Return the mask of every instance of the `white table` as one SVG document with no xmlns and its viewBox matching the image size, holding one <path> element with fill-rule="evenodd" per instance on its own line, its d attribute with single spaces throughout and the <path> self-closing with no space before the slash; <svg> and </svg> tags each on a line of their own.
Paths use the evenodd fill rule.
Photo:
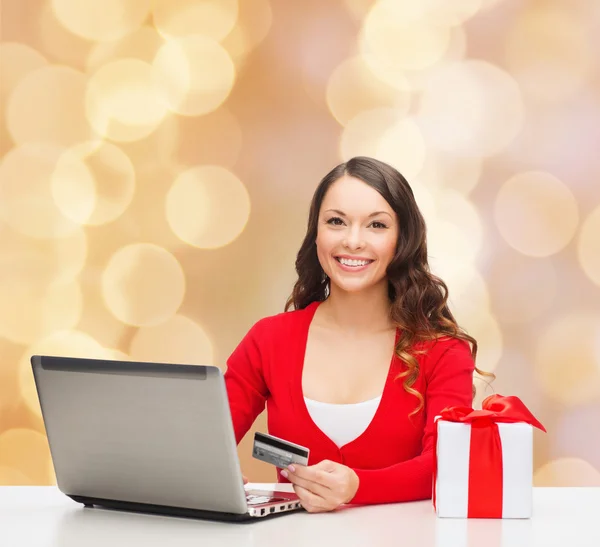
<svg viewBox="0 0 600 547">
<path fill-rule="evenodd" d="M 332 513 L 318 514 L 298 513 L 249 524 L 231 524 L 157 515 L 122 512 L 98 508 L 84 508 L 60 493 L 56 487 L 0 487 L 0 546 L 5 547 L 113 547 L 123 546 L 166 547 L 230 546 L 241 547 L 255 546 L 266 547 L 277 545 L 282 547 L 335 545 L 381 547 L 389 546 L 480 547 L 600 547 L 600 488 L 534 488 L 534 517 L 528 520 L 439 519 L 435 515 L 430 501 L 376 506 L 349 507 Z M 253 486 L 273 487 L 265 484 Z"/>
</svg>

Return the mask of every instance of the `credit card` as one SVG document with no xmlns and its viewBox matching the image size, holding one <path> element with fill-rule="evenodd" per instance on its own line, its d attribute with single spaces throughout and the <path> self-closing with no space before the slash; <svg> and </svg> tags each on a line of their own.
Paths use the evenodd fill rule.
<svg viewBox="0 0 600 547">
<path fill-rule="evenodd" d="M 296 463 L 304 466 L 308 465 L 309 449 L 300 445 L 267 434 L 256 432 L 254 438 L 253 453 L 253 457 L 260 460 L 274 465 L 282 469 L 293 463 Z"/>
</svg>

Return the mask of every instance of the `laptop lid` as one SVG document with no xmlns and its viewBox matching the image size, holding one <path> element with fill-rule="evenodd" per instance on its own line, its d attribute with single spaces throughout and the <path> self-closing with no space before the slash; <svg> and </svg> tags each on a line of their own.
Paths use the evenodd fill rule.
<svg viewBox="0 0 600 547">
<path fill-rule="evenodd" d="M 31 361 L 59 489 L 67 495 L 242 514 L 248 512 L 223 374 L 218 367 L 41 356 L 32 356 Z"/>
</svg>

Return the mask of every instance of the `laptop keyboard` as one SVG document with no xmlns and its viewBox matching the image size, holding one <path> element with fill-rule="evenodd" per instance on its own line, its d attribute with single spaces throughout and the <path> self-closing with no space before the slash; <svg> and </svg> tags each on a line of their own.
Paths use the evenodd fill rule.
<svg viewBox="0 0 600 547">
<path fill-rule="evenodd" d="M 250 494 L 246 494 L 246 498 L 248 505 L 257 505 L 267 503 L 275 503 L 284 501 L 288 501 L 287 499 L 278 497 L 262 496 Z"/>
</svg>

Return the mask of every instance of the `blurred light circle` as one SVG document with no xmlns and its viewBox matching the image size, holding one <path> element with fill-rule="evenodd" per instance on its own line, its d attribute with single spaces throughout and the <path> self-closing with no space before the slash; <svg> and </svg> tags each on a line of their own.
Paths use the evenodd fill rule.
<svg viewBox="0 0 600 547">
<path fill-rule="evenodd" d="M 450 2 L 443 0 L 422 0 L 418 2 L 413 2 L 386 0 L 380 0 L 376 2 L 372 0 L 344 0 L 350 9 L 356 12 L 362 8 L 363 15 L 366 15 L 366 4 L 373 5 L 372 10 L 382 10 L 380 16 L 387 15 L 391 18 L 408 23 L 414 22 L 425 18 L 438 26 L 452 26 L 461 24 L 474 15 L 481 8 L 482 0 L 454 0 Z"/>
<path fill-rule="evenodd" d="M 34 238 L 49 239 L 66 236 L 76 231 L 79 226 L 63 215 L 54 202 L 51 191 L 51 182 L 55 167 L 64 149 L 44 144 L 25 144 L 9 151 L 4 157 L 0 167 L 0 216 L 16 231 Z"/>
<path fill-rule="evenodd" d="M 476 364 L 479 369 L 489 373 L 495 371 L 502 356 L 503 348 L 503 338 L 501 330 L 497 320 L 491 313 L 480 310 L 481 311 L 470 317 L 465 317 L 460 326 L 466 330 L 478 343 L 478 350 L 476 358 Z M 484 381 L 490 382 L 488 377 L 483 377 Z"/>
<path fill-rule="evenodd" d="M 30 478 L 17 469 L 10 467 L 0 466 L 0 484 L 4 486 L 36 486 L 36 483 Z"/>
<path fill-rule="evenodd" d="M 407 114 L 410 104 L 410 90 L 406 81 L 403 90 L 393 88 L 385 83 L 374 79 L 374 78 L 363 56 L 348 58 L 340 64 L 331 75 L 327 85 L 326 97 L 330 111 L 339 123 L 344 126 L 353 118 L 361 112 L 379 107 L 392 107 L 400 114 Z"/>
<path fill-rule="evenodd" d="M 450 36 L 448 46 L 445 51 L 443 56 L 433 65 L 422 70 L 410 71 L 405 71 L 405 76 L 412 91 L 414 96 L 422 93 L 434 76 L 446 67 L 464 61 L 467 53 L 467 36 L 463 26 L 455 26 L 450 28 Z M 382 72 L 382 70 L 390 71 L 390 67 L 382 66 L 378 68 L 376 64 L 370 63 L 373 71 L 380 79 L 385 77 Z"/>
<path fill-rule="evenodd" d="M 436 148 L 462 156 L 490 156 L 498 153 L 514 140 L 523 123 L 524 109 L 519 89 L 511 76 L 494 65 L 478 60 L 470 60 L 463 62 L 453 63 L 434 71 L 425 83 L 421 100 L 418 117 L 425 136 Z"/>
<path fill-rule="evenodd" d="M 40 45 L 39 49 L 56 64 L 67 65 L 80 70 L 85 70 L 85 60 L 94 42 L 75 34 L 71 32 L 61 23 L 57 17 L 51 0 L 45 0 L 39 3 L 36 11 L 39 15 L 32 30 L 37 31 Z"/>
<path fill-rule="evenodd" d="M 273 18 L 269 0 L 254 0 L 251 2 L 242 2 L 239 6 L 238 21 L 231 31 L 221 42 L 223 46 L 228 52 L 238 69 L 252 51 L 265 39 L 271 27 Z"/>
<path fill-rule="evenodd" d="M 452 222 L 439 218 L 431 219 L 428 228 L 428 246 L 429 263 L 434 274 L 439 276 L 448 284 L 460 290 L 464 283 L 468 283 L 471 279 L 477 253 L 477 249 L 472 245 L 471 237 L 463 229 Z"/>
<path fill-rule="evenodd" d="M 494 312 L 501 322 L 505 324 L 524 324 L 535 320 L 550 309 L 557 293 L 558 281 L 555 269 L 550 260 L 536 259 L 512 252 L 508 254 L 495 254 L 489 267 L 487 275 L 492 291 Z"/>
<path fill-rule="evenodd" d="M 83 160 L 71 150 L 67 150 L 60 155 L 51 176 L 51 192 L 56 205 L 63 215 L 78 224 L 85 224 L 95 208 L 96 197 L 93 177 Z"/>
<path fill-rule="evenodd" d="M 373 54 L 363 52 L 360 57 L 369 70 L 371 74 L 376 80 L 372 84 L 376 86 L 380 82 L 398 91 L 403 94 L 409 91 L 414 95 L 416 87 L 413 83 L 414 75 L 421 72 L 415 72 L 408 71 L 401 67 L 396 65 L 390 65 L 388 61 Z M 374 108 L 379 105 L 374 105 L 369 108 Z"/>
<path fill-rule="evenodd" d="M 15 344 L 0 335 L 0 355 L 2 356 L 3 364 L 0 368 L 0 431 L 10 428 L 14 425 L 14 413 L 22 404 L 19 386 L 19 370 L 17 365 L 22 352 L 22 346 Z"/>
<path fill-rule="evenodd" d="M 600 367 L 595 345 L 600 332 L 600 315 L 581 312 L 557 318 L 538 339 L 535 358 L 535 373 L 542 388 L 549 397 L 563 404 L 571 406 L 595 400 L 600 396 Z"/>
<path fill-rule="evenodd" d="M 534 486 L 539 487 L 581 487 L 600 486 L 600 472 L 588 462 L 579 458 L 565 457 L 550 461 L 538 468 L 534 473 Z"/>
<path fill-rule="evenodd" d="M 356 21 L 363 21 L 365 17 L 369 11 L 373 6 L 377 0 L 342 0 L 348 10 Z"/>
<path fill-rule="evenodd" d="M 412 191 L 419 210 L 427 225 L 436 218 L 436 212 L 435 195 L 428 185 L 422 183 L 419 176 L 409 182 Z"/>
<path fill-rule="evenodd" d="M 113 241 L 119 242 L 105 247 L 106 252 L 112 252 L 121 245 L 132 242 L 130 238 L 123 237 L 125 234 L 123 230 L 128 231 L 130 226 L 135 226 L 136 236 L 134 241 L 149 242 L 169 250 L 182 248 L 182 242 L 172 231 L 165 213 L 165 207 L 168 193 L 173 181 L 182 170 L 178 162 L 172 160 L 171 164 L 158 167 L 156 163 L 148 162 L 143 172 L 139 169 L 140 165 L 136 164 L 138 187 L 143 188 L 143 200 L 136 196 L 129 207 L 126 214 L 112 224 L 113 228 L 110 231 Z"/>
<path fill-rule="evenodd" d="M 80 274 L 84 267 L 86 259 L 88 255 L 88 245 L 85 232 L 80 228 L 78 228 L 66 237 L 52 240 L 51 242 L 45 241 L 33 241 L 37 246 L 39 251 L 43 247 L 44 273 L 52 272 L 55 283 L 62 283 L 70 281 Z"/>
<path fill-rule="evenodd" d="M 482 163 L 481 159 L 477 158 L 454 156 L 454 155 L 430 148 L 428 149 L 423 168 L 418 175 L 419 181 L 431 188 L 440 191 L 445 189 L 457 192 L 465 197 L 469 194 L 478 183 L 482 172 Z"/>
<path fill-rule="evenodd" d="M 179 126 L 181 117 L 168 114 L 160 124 L 146 137 L 135 142 L 125 143 L 116 143 L 126 154 L 134 167 L 136 181 L 144 181 L 148 175 L 154 175 L 158 172 L 165 171 L 171 171 L 179 165 L 175 156 L 180 144 Z"/>
<path fill-rule="evenodd" d="M 477 253 L 481 250 L 483 242 L 483 222 L 474 204 L 457 191 L 449 189 L 440 192 L 436 194 L 436 205 L 437 215 L 440 220 L 446 221 L 456 226 L 461 229 L 465 237 L 469 239 L 473 248 L 473 252 Z"/>
<path fill-rule="evenodd" d="M 598 172 L 598 148 L 595 143 L 600 142 L 600 94 L 592 85 L 575 96 L 550 106 L 541 102 L 538 108 L 531 105 L 527 113 L 527 122 L 519 135 L 508 149 L 503 154 L 503 160 L 510 165 L 533 165 L 538 170 L 546 171 L 560 176 L 576 194 L 579 203 L 597 204 L 599 197 L 597 185 L 589 183 L 590 175 Z"/>
<path fill-rule="evenodd" d="M 344 128 L 340 142 L 340 156 L 344 162 L 355 156 L 364 156 L 377 157 L 382 136 L 389 130 L 404 119 L 403 114 L 390 108 L 377 108 L 361 112 L 349 121 Z"/>
<path fill-rule="evenodd" d="M 104 301 L 102 293 L 98 286 L 101 280 L 101 273 L 96 265 L 99 261 L 96 259 L 93 266 L 88 267 L 87 275 L 81 280 L 81 284 L 83 293 L 83 299 L 85 303 L 77 328 L 91 336 L 105 348 L 117 348 L 126 335 L 129 327 L 117 319 L 107 308 Z M 110 235 L 106 237 L 114 246 L 115 238 Z"/>
<path fill-rule="evenodd" d="M 86 78 L 84 74 L 66 66 L 43 66 L 23 77 L 13 91 L 8 100 L 6 115 L 6 122 L 9 132 L 15 143 L 22 144 L 29 142 L 45 142 L 67 146 L 93 137 L 93 131 L 86 119 L 84 108 L 84 98 L 86 86 Z"/>
<path fill-rule="evenodd" d="M 219 41 L 229 34 L 238 19 L 238 0 L 154 0 L 152 11 L 154 24 L 161 33 L 168 37 L 181 37 L 193 34 L 200 34 Z"/>
<path fill-rule="evenodd" d="M 79 228 L 66 237 L 47 240 L 34 239 L 7 228 L 2 231 L 2 252 L 0 256 L 0 270 L 8 275 L 12 270 L 14 277 L 24 282 L 33 282 L 40 285 L 61 285 L 73 281 L 83 268 L 87 257 L 87 239 L 83 230 Z"/>
<path fill-rule="evenodd" d="M 578 256 L 579 262 L 585 273 L 595 284 L 600 286 L 600 205 L 583 222 L 579 236 L 578 245 Z"/>
<path fill-rule="evenodd" d="M 426 0 L 422 2 L 400 2 L 392 0 L 376 0 L 370 3 L 373 5 L 366 15 L 375 17 L 375 22 L 385 21 L 389 19 L 398 22 L 412 23 L 418 21 L 424 17 L 426 12 Z"/>
<path fill-rule="evenodd" d="M 225 101 L 232 89 L 235 79 L 235 67 L 228 53 L 218 42 L 201 35 L 193 35 L 170 40 L 161 47 L 154 60 L 153 67 L 154 80 L 159 91 L 171 110 L 182 115 L 194 116 L 208 113 L 216 109 Z"/>
<path fill-rule="evenodd" d="M 42 54 L 29 46 L 21 43 L 13 42 L 0 43 L 0 73 L 2 76 L 0 79 L 0 105 L 3 112 L 5 107 L 6 102 L 11 92 L 26 75 L 31 72 L 46 66 L 48 62 Z"/>
<path fill-rule="evenodd" d="M 450 189 L 454 189 L 464 195 L 468 195 L 476 186 L 480 179 L 482 171 L 482 162 L 480 158 L 471 158 L 457 157 L 439 152 L 436 156 L 436 162 L 438 163 L 441 174 L 442 182 L 443 186 Z"/>
<path fill-rule="evenodd" d="M 167 113 L 167 108 L 157 92 L 153 78 L 151 65 L 136 59 L 120 59 L 101 66 L 90 78 L 87 89 L 85 103 L 87 115 L 94 129 L 100 134 L 114 141 L 125 142 L 139 140 L 151 134 L 163 120 Z"/>
<path fill-rule="evenodd" d="M 212 112 L 199 117 L 177 116 L 175 136 L 173 140 L 174 148 L 169 157 L 169 163 L 184 167 L 190 167 L 200 164 L 216 164 L 228 167 L 235 165 L 241 151 L 243 138 L 240 124 L 237 118 L 224 106 Z"/>
<path fill-rule="evenodd" d="M 131 342 L 129 352 L 131 358 L 137 360 L 183 364 L 212 365 L 214 356 L 211 342 L 204 330 L 196 323 L 187 317 L 180 315 L 175 315 L 164 323 L 138 329 Z"/>
<path fill-rule="evenodd" d="M 97 225 L 113 221 L 125 211 L 133 197 L 135 186 L 135 174 L 133 166 L 127 155 L 119 148 L 111 143 L 90 141 L 73 147 L 61 155 L 52 177 L 52 192 L 56 203 L 63 214 L 75 222 Z"/>
<path fill-rule="evenodd" d="M 467 54 L 467 34 L 464 27 L 459 25 L 451 28 L 449 42 L 448 46 L 444 54 L 437 64 L 430 67 L 423 72 L 425 79 L 428 78 L 429 73 L 437 68 L 446 64 L 463 61 Z M 414 77 L 409 79 L 411 84 L 415 81 L 415 77 L 418 78 L 420 73 L 418 72 L 413 74 Z"/>
<path fill-rule="evenodd" d="M 574 456 L 582 458 L 600 470 L 600 452 L 595 444 L 590 442 L 590 432 L 595 431 L 600 417 L 600 406 L 597 400 L 590 405 L 575 406 L 560 414 L 558 420 L 553 428 L 553 437 L 551 443 L 550 454 L 553 458 L 557 457 Z"/>
<path fill-rule="evenodd" d="M 397 169 L 409 180 L 416 176 L 423 167 L 426 155 L 425 143 L 419 127 L 412 119 L 406 118 L 397 122 L 383 133 L 380 140 L 375 157 L 391 165 Z"/>
<path fill-rule="evenodd" d="M 488 10 L 493 7 L 498 3 L 505 1 L 503 0 L 482 0 L 482 10 Z"/>
<path fill-rule="evenodd" d="M 437 24 L 426 17 L 419 2 L 399 2 L 395 0 L 379 0 L 370 11 L 364 22 L 360 39 L 361 52 L 366 55 L 373 55 L 383 65 L 406 70 L 422 70 L 434 64 L 442 58 L 448 46 L 450 39 L 450 27 Z"/>
<path fill-rule="evenodd" d="M 594 64 L 592 48 L 589 47 L 589 40 L 582 28 L 584 22 L 578 17 L 576 11 L 550 5 L 530 8 L 521 15 L 509 30 L 506 45 L 506 57 L 509 70 L 517 80 L 524 93 L 534 101 L 555 102 L 575 93 L 583 86 L 592 74 Z"/>
<path fill-rule="evenodd" d="M 448 297 L 448 306 L 460 326 L 466 328 L 481 323 L 489 317 L 490 313 L 490 297 L 489 290 L 485 281 L 480 273 L 473 266 L 464 276 L 465 282 L 454 285 L 451 284 L 451 280 L 445 280 L 449 292 Z"/>
<path fill-rule="evenodd" d="M 453 0 L 449 2 L 446 0 L 422 0 L 415 4 L 422 4 L 423 9 L 428 20 L 440 25 L 454 26 L 462 24 L 476 14 L 482 5 L 482 0 Z"/>
<path fill-rule="evenodd" d="M 95 45 L 87 57 L 86 62 L 86 67 L 88 72 L 93 73 L 103 65 L 116 59 L 131 58 L 137 59 L 145 62 L 151 64 L 157 52 L 164 42 L 163 38 L 153 27 L 147 26 L 143 26 L 132 33 L 120 39 L 107 42 L 100 42 Z"/>
<path fill-rule="evenodd" d="M 251 207 L 249 195 L 243 183 L 229 171 L 219 166 L 198 166 L 185 171 L 178 176 L 168 193 L 166 203 L 166 216 L 171 229 L 180 239 L 193 246 L 203 248 L 217 248 L 229 244 L 237 238 L 245 227 L 249 217 Z"/>
<path fill-rule="evenodd" d="M 122 37 L 130 33 L 142 25 L 150 10 L 151 0 L 103 0 L 99 2 L 95 0 L 51 0 L 56 18 L 71 32 L 89 40 L 99 41 L 114 40 Z"/>
<path fill-rule="evenodd" d="M 33 430 L 22 428 L 13 428 L 0 434 L 0 467 L 14 469 L 26 476 L 36 485 L 51 485 L 50 467 L 51 457 L 47 439 L 45 435 Z"/>
<path fill-rule="evenodd" d="M 323 106 L 326 102 L 326 85 L 332 73 L 342 60 L 346 58 L 349 53 L 355 53 L 348 47 L 356 37 L 355 29 L 346 22 L 340 22 L 332 26 L 331 21 L 338 17 L 338 7 L 330 2 L 322 4 L 319 17 L 307 17 L 298 22 L 289 19 L 291 25 L 301 25 L 301 31 L 298 35 L 297 44 L 290 48 L 290 60 L 287 64 L 293 65 L 302 85 L 303 89 L 315 105 Z M 289 47 L 289 37 L 281 33 L 275 33 L 273 37 L 275 49 L 285 49 Z M 293 90 L 293 81 L 285 78 L 288 87 L 291 83 Z M 288 74 L 290 69 L 283 69 Z M 287 18 L 293 17 L 287 14 Z"/>
<path fill-rule="evenodd" d="M 517 174 L 505 182 L 497 195 L 494 208 L 495 221 L 502 236 L 511 247 L 526 255 L 538 257 L 550 256 L 562 250 L 572 239 L 576 231 L 579 219 L 578 206 L 575 198 L 568 187 L 557 178 L 546 172 L 530 171 Z"/>
<path fill-rule="evenodd" d="M 19 266 L 4 272 L 3 281 L 0 285 L 0 300 L 3 304 L 0 308 L 0 335 L 16 343 L 23 344 L 29 344 L 56 331 L 74 328 L 78 323 L 81 316 L 83 305 L 81 290 L 79 284 L 75 282 L 48 285 L 19 277 Z"/>
<path fill-rule="evenodd" d="M 93 359 L 110 359 L 110 353 L 88 334 L 77 330 L 66 330 L 57 332 L 37 341 L 26 350 L 19 362 L 19 377 L 22 396 L 27 406 L 35 415 L 42 416 L 31 366 L 30 359 L 32 355 L 44 355 L 74 357 L 81 357 Z"/>
<path fill-rule="evenodd" d="M 185 275 L 177 259 L 165 249 L 153 244 L 138 243 L 124 246 L 112 255 L 104 271 L 102 278 L 102 293 L 108 309 L 123 323 L 138 326 L 151 326 L 164 322 L 174 315 L 182 303 L 185 291 Z"/>
</svg>

